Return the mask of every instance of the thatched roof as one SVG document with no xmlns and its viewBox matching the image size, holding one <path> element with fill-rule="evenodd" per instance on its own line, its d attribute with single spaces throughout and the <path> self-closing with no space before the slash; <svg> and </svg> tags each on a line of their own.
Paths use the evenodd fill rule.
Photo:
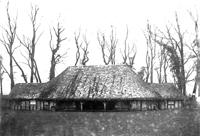
<svg viewBox="0 0 200 136">
<path fill-rule="evenodd" d="M 40 96 L 41 92 L 45 91 L 47 88 L 48 87 L 48 83 L 18 83 L 20 84 L 16 84 L 13 88 L 10 94 L 10 97 L 13 98 L 38 98 Z"/>
<path fill-rule="evenodd" d="M 122 65 L 113 65 L 111 66 L 95 66 L 69 67 L 58 76 L 51 81 L 50 82 L 50 89 L 48 92 L 44 92 L 42 93 L 43 97 L 54 98 L 151 98 L 158 97 L 160 96 L 156 93 L 150 90 L 145 84 L 136 74 L 130 67 Z"/>
<path fill-rule="evenodd" d="M 16 98 L 49 98 L 56 99 L 60 98 L 61 99 L 65 98 L 82 99 L 94 98 L 105 99 L 115 98 L 119 99 L 128 98 L 158 98 L 161 96 L 154 91 L 145 83 L 144 83 L 130 67 L 123 65 L 114 65 L 112 66 L 81 66 L 77 67 L 75 66 L 69 67 L 56 77 L 49 82 L 42 84 L 18 84 L 13 88 L 11 93 L 11 97 Z"/>
<path fill-rule="evenodd" d="M 155 91 L 160 94 L 163 98 L 182 98 L 184 97 L 178 89 L 173 83 L 162 83 L 164 84 L 152 83 L 154 84 L 150 84 L 150 85 L 154 90 Z"/>
</svg>

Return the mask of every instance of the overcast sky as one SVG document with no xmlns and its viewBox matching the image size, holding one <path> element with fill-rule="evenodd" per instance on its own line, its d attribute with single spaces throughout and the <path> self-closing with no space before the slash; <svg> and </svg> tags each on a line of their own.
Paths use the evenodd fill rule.
<svg viewBox="0 0 200 136">
<path fill-rule="evenodd" d="M 111 25 L 115 27 L 119 41 L 117 49 L 119 54 L 120 47 L 122 49 L 127 25 L 129 29 L 129 40 L 130 44 L 134 43 L 137 47 L 137 54 L 135 62 L 135 66 L 137 70 L 145 64 L 145 41 L 143 33 L 148 19 L 152 25 L 162 28 L 166 25 L 174 22 L 175 18 L 175 12 L 177 12 L 180 18 L 181 25 L 186 29 L 191 29 L 192 25 L 192 22 L 188 14 L 188 11 L 195 13 L 200 10 L 200 4 L 199 0 L 51 0 L 47 1 L 43 0 L 10 0 L 10 10 L 11 16 L 18 16 L 18 28 L 17 32 L 19 36 L 26 35 L 30 35 L 31 31 L 29 17 L 31 4 L 36 5 L 40 8 L 38 16 L 38 23 L 40 24 L 39 33 L 43 33 L 36 48 L 36 60 L 37 60 L 43 82 L 47 81 L 48 79 L 50 60 L 50 51 L 48 46 L 49 40 L 49 28 L 55 25 L 58 20 L 62 23 L 63 27 L 66 29 L 65 34 L 67 39 L 63 44 L 64 46 L 62 51 L 68 50 L 68 53 L 63 63 L 57 67 L 56 74 L 58 74 L 68 66 L 74 65 L 75 54 L 74 33 L 81 29 L 82 33 L 87 35 L 87 38 L 90 42 L 89 52 L 90 60 L 88 65 L 94 65 L 103 64 L 101 57 L 101 53 L 96 39 L 97 35 L 97 32 L 104 32 L 109 35 Z M 1 27 L 4 27 L 6 23 L 6 0 L 0 0 L 0 23 Z M 4 85 L 4 93 L 9 93 L 9 81 L 7 75 L 4 73 L 3 87 Z M 8 57 L 5 53 L 5 49 L 0 46 L 0 53 L 4 58 L 3 63 L 8 66 Z M 20 54 L 18 50 L 15 56 L 21 61 L 23 61 L 19 54 Z M 120 56 L 118 54 L 117 63 L 121 64 Z M 22 81 L 16 73 L 17 78 L 16 83 Z M 0 29 L 2 33 L 2 28 L 0 28 Z"/>
</svg>

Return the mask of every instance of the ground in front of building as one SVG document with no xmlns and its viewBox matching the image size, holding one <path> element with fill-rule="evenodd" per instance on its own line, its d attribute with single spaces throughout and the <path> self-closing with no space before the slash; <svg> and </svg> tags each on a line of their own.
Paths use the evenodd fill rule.
<svg viewBox="0 0 200 136">
<path fill-rule="evenodd" d="M 185 109 L 163 110 L 154 111 L 122 112 L 59 112 L 37 111 L 8 111 L 3 114 L 4 116 L 1 128 L 1 136 L 5 135 L 8 136 L 72 136 L 134 136 L 196 136 L 200 136 L 200 109 Z"/>
</svg>

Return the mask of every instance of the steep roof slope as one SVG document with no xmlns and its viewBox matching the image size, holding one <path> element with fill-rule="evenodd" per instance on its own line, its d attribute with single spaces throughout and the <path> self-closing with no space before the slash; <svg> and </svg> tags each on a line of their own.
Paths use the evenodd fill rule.
<svg viewBox="0 0 200 136">
<path fill-rule="evenodd" d="M 64 98 L 83 99 L 93 98 L 106 99 L 110 99 L 117 98 L 121 99 L 126 98 L 158 98 L 161 96 L 157 92 L 153 91 L 149 85 L 143 82 L 131 68 L 127 66 L 123 65 L 113 65 L 111 66 L 82 66 L 74 67 L 76 66 L 69 67 L 56 77 L 49 82 L 41 84 L 34 83 L 30 84 L 18 84 L 11 90 L 10 96 L 14 98 L 51 98 L 60 99 Z"/>
<path fill-rule="evenodd" d="M 159 97 L 160 95 L 155 92 L 151 91 L 151 90 L 136 74 L 132 69 L 124 65 L 114 65 L 110 66 L 95 66 L 69 67 L 58 76 L 51 81 L 50 82 L 49 91 L 45 92 L 42 93 L 42 97 L 55 98 L 150 98 Z"/>
</svg>

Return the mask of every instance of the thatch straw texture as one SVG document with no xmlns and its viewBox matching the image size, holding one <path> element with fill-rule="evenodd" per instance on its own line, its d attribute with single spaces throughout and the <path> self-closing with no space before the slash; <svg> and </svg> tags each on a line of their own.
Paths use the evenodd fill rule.
<svg viewBox="0 0 200 136">
<path fill-rule="evenodd" d="M 159 97 L 159 95 L 151 90 L 136 74 L 132 69 L 126 66 L 122 65 L 115 65 L 111 66 L 96 66 L 74 67 L 69 67 L 57 77 L 50 82 L 50 84 L 49 88 L 51 91 L 44 93 L 44 97 L 53 98 L 150 98 Z"/>
<path fill-rule="evenodd" d="M 164 84 L 152 83 L 154 84 L 150 84 L 153 89 L 163 97 L 161 98 L 183 98 L 184 96 L 182 94 L 173 83 L 162 83 Z"/>
<path fill-rule="evenodd" d="M 16 84 L 13 88 L 10 94 L 10 97 L 13 98 L 26 98 L 31 99 L 38 98 L 40 96 L 41 92 L 45 91 L 47 89 L 48 85 L 47 83 L 26 83 L 28 84 L 24 83 L 18 83 L 20 84 Z"/>
<path fill-rule="evenodd" d="M 127 66 L 123 65 L 114 65 L 110 66 L 89 66 L 69 67 L 56 77 L 49 82 L 42 84 L 18 84 L 12 89 L 11 96 L 18 98 L 58 98 L 60 99 L 65 98 L 81 99 L 96 98 L 103 99 L 122 98 L 158 98 L 161 96 L 157 92 L 153 91 L 150 86 L 143 82 L 131 68 Z"/>
</svg>

